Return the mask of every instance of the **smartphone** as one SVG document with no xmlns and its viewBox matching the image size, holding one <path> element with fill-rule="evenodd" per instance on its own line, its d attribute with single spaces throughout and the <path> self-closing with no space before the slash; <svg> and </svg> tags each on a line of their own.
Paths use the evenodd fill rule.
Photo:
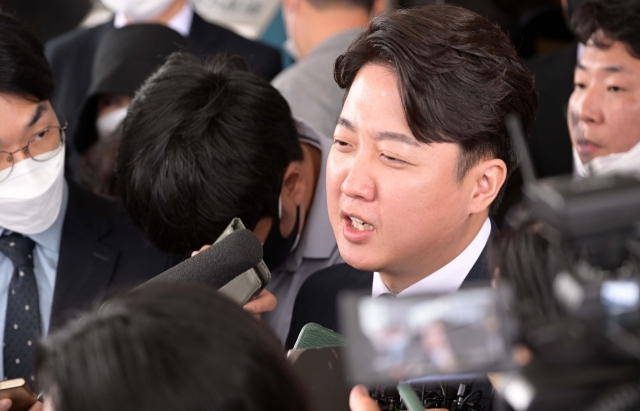
<svg viewBox="0 0 640 411">
<path fill-rule="evenodd" d="M 37 396 L 23 378 L 19 378 L 5 381 L 0 381 L 0 399 L 8 398 L 13 402 L 10 411 L 28 411 L 37 401 Z"/>
<path fill-rule="evenodd" d="M 262 259 L 257 266 L 241 274 L 219 289 L 218 291 L 224 295 L 242 306 L 244 305 L 260 293 L 264 289 L 271 279 L 271 273 Z M 239 218 L 234 218 L 223 232 L 214 243 L 215 244 L 233 232 L 240 229 L 245 229 L 245 227 Z"/>
<path fill-rule="evenodd" d="M 497 290 L 481 288 L 464 290 L 444 295 L 424 295 L 393 299 L 387 298 L 372 299 L 369 291 L 368 295 L 348 293 L 339 296 L 341 329 L 346 330 L 347 344 L 346 361 L 349 375 L 356 381 L 365 383 L 416 380 L 420 381 L 433 380 L 441 381 L 450 378 L 469 377 L 512 368 L 511 344 L 515 333 L 515 322 L 507 314 L 508 289 Z"/>
<path fill-rule="evenodd" d="M 293 349 L 316 348 L 322 347 L 341 346 L 345 346 L 345 337 L 339 334 L 334 331 L 314 323 L 307 323 L 302 329 L 293 348 Z"/>
<path fill-rule="evenodd" d="M 323 347 L 299 349 L 293 349 L 289 351 L 287 359 L 298 376 L 300 381 L 307 391 L 311 405 L 313 410 L 349 411 L 349 396 L 351 388 L 355 384 L 350 381 L 344 371 L 342 358 L 344 347 L 334 346 L 332 347 Z"/>
</svg>

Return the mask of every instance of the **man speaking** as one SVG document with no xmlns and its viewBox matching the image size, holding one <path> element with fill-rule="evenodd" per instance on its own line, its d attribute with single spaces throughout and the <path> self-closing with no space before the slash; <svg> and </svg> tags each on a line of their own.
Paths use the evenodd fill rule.
<svg viewBox="0 0 640 411">
<path fill-rule="evenodd" d="M 421 293 L 453 292 L 462 287 L 489 283 L 490 277 L 485 260 L 485 247 L 492 228 L 489 216 L 499 203 L 507 177 L 517 163 L 503 120 L 508 113 L 518 113 L 528 135 L 534 119 L 537 102 L 532 79 L 507 36 L 487 20 L 470 11 L 452 5 L 434 5 L 393 12 L 375 19 L 336 61 L 335 79 L 348 93 L 334 134 L 334 143 L 327 162 L 327 192 L 329 216 L 341 255 L 348 264 L 331 267 L 312 275 L 302 287 L 297 298 L 287 345 L 291 348 L 304 324 L 314 322 L 336 330 L 336 295 L 342 289 L 368 289 L 374 297 L 384 294 L 403 296 Z"/>
</svg>

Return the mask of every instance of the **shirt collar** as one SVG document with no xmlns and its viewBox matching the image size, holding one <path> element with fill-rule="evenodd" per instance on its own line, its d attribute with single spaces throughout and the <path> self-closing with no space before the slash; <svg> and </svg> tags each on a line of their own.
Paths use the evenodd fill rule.
<svg viewBox="0 0 640 411">
<path fill-rule="evenodd" d="M 60 210 L 56 219 L 50 228 L 40 233 L 26 236 L 33 240 L 38 245 L 55 252 L 59 252 L 60 246 L 62 229 L 66 213 L 68 201 L 68 186 L 66 181 L 63 182 L 63 195 Z M 5 230 L 0 226 L 0 237 Z"/>
<path fill-rule="evenodd" d="M 168 22 L 167 26 L 185 37 L 189 36 L 194 14 L 193 9 L 189 2 L 185 2 L 185 4 L 179 12 Z M 120 12 L 116 12 L 114 20 L 114 27 L 118 29 L 123 27 L 130 23 L 124 13 Z"/>
<path fill-rule="evenodd" d="M 301 239 L 304 258 L 322 259 L 330 257 L 334 251 L 337 245 L 331 224 L 329 219 L 327 202 L 326 181 L 326 169 L 327 159 L 332 145 L 332 141 L 314 130 L 317 138 L 321 146 L 322 161 L 314 195 L 314 199 L 308 214 L 303 235 Z"/>
<path fill-rule="evenodd" d="M 430 293 L 443 293 L 454 292 L 458 290 L 482 253 L 491 233 L 491 223 L 488 217 L 482 227 L 474 239 L 465 250 L 450 262 L 438 270 L 403 290 L 396 295 L 402 297 L 412 295 Z M 383 282 L 378 272 L 374 272 L 372 291 L 372 297 L 374 298 L 386 293 L 392 293 Z"/>
</svg>

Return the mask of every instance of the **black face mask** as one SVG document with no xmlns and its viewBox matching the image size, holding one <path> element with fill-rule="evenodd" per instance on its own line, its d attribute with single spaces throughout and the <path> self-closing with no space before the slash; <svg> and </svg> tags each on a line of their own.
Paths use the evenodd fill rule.
<svg viewBox="0 0 640 411">
<path fill-rule="evenodd" d="M 287 238 L 283 237 L 280 231 L 280 218 L 277 214 L 275 218 L 274 217 L 272 226 L 263 246 L 263 259 L 265 263 L 270 270 L 273 270 L 280 266 L 286 259 L 289 255 L 294 247 L 298 235 L 300 218 L 299 207 L 296 208 L 296 219 L 295 224 L 291 233 Z"/>
</svg>

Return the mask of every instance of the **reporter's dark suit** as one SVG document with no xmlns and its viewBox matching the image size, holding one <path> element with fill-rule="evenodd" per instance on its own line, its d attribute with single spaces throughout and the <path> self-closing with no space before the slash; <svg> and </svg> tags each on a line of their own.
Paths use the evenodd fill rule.
<svg viewBox="0 0 640 411">
<path fill-rule="evenodd" d="M 108 22 L 91 28 L 78 28 L 51 40 L 45 44 L 45 51 L 56 80 L 56 88 L 54 95 L 57 110 L 73 128 L 79 111 L 88 90 L 95 50 L 104 34 L 114 29 L 114 20 Z M 198 14 L 194 13 L 189 36 L 194 51 L 199 57 L 204 58 L 220 53 L 240 55 L 246 59 L 252 71 L 268 80 L 270 80 L 281 71 L 281 56 L 277 50 L 264 44 L 249 40 L 229 30 L 205 21 Z M 75 133 L 69 132 L 69 137 Z"/>
<path fill-rule="evenodd" d="M 66 215 L 63 223 L 51 318 L 51 326 L 60 325 L 68 315 L 89 305 L 96 299 L 102 299 L 107 293 L 124 289 L 143 282 L 166 270 L 178 261 L 176 257 L 159 251 L 145 241 L 139 229 L 135 227 L 119 202 L 95 195 L 74 183 L 68 181 L 69 192 Z"/>
<path fill-rule="evenodd" d="M 327 328 L 340 332 L 337 317 L 337 295 L 344 290 L 372 290 L 373 280 L 373 273 L 356 269 L 346 264 L 338 264 L 316 272 L 304 282 L 297 296 L 294 307 L 291 325 L 286 344 L 287 349 L 292 348 L 303 326 L 311 322 L 319 324 Z M 486 245 L 482 252 L 460 287 L 490 286 L 491 279 L 486 258 Z"/>
</svg>

